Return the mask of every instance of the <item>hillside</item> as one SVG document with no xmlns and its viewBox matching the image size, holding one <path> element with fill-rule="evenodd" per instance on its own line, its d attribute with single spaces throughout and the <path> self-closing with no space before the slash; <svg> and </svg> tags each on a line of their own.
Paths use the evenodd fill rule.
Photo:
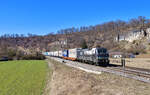
<svg viewBox="0 0 150 95">
<path fill-rule="evenodd" d="M 135 52 L 139 52 L 144 53 L 150 50 L 149 49 L 148 47 L 150 44 L 146 36 L 145 35 L 142 39 L 131 42 L 125 41 L 120 41 L 120 42 L 113 40 L 119 35 L 125 35 L 129 33 L 131 31 L 135 30 L 146 31 L 144 30 L 150 27 L 150 19 L 140 16 L 141 17 L 135 18 L 134 18 L 128 21 L 124 21 L 120 20 L 107 22 L 102 24 L 97 24 L 99 25 L 85 27 L 75 28 L 74 27 L 66 29 L 61 30 L 54 34 L 55 33 L 51 33 L 49 34 L 44 36 L 40 36 L 29 34 L 27 37 L 23 35 L 16 35 L 18 34 L 10 35 L 4 35 L 0 37 L 0 54 L 2 54 L 6 53 L 8 49 L 12 49 L 17 51 L 21 51 L 25 53 L 39 52 L 46 51 L 59 50 L 63 47 L 64 48 L 73 48 L 82 47 L 83 43 L 87 42 L 86 43 L 89 49 L 90 48 L 100 46 L 104 47 L 111 51 L 118 51 Z M 143 51 L 141 52 L 141 50 L 145 50 Z"/>
</svg>

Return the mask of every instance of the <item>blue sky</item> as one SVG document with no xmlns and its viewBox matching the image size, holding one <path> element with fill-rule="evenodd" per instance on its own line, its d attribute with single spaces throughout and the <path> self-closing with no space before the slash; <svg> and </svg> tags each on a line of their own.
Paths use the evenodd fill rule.
<svg viewBox="0 0 150 95">
<path fill-rule="evenodd" d="M 84 26 L 94 25 L 113 20 L 121 19 L 122 20 L 127 20 L 140 16 L 145 16 L 149 18 L 150 16 L 150 0 L 1 0 L 0 3 L 0 35 L 7 34 L 11 34 L 15 33 L 22 34 L 32 33 L 35 34 L 44 35 L 53 32 L 57 32 L 57 30 L 73 27 L 77 27 Z"/>
</svg>

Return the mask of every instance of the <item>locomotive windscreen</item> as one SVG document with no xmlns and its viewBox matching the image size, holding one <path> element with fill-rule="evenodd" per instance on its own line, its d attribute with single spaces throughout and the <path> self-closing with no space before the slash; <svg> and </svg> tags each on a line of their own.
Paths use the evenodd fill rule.
<svg viewBox="0 0 150 95">
<path fill-rule="evenodd" d="M 107 49 L 103 48 L 102 49 L 98 49 L 98 53 L 107 53 Z"/>
</svg>

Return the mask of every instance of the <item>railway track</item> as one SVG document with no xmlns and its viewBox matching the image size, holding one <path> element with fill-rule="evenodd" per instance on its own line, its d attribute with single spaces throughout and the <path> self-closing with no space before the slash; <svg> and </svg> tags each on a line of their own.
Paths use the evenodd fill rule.
<svg viewBox="0 0 150 95">
<path fill-rule="evenodd" d="M 127 67 L 126 68 L 118 67 L 112 67 L 114 68 L 110 67 L 112 68 L 108 67 L 108 69 L 117 71 L 121 72 L 132 75 L 137 76 L 139 76 L 147 79 L 150 80 L 150 72 L 143 71 L 135 69 L 131 69 Z"/>
<path fill-rule="evenodd" d="M 120 66 L 107 67 L 103 67 L 91 65 L 84 63 L 77 62 L 75 61 L 65 60 L 65 63 L 63 63 L 71 67 L 78 68 L 78 69 L 80 68 L 88 70 L 95 72 L 104 72 L 113 74 L 129 78 L 137 80 L 148 83 L 150 83 L 150 71 L 148 70 L 143 70 L 140 68 L 136 68 L 128 67 L 124 68 Z M 62 63 L 62 59 L 58 58 L 51 58 L 53 59 Z"/>
</svg>

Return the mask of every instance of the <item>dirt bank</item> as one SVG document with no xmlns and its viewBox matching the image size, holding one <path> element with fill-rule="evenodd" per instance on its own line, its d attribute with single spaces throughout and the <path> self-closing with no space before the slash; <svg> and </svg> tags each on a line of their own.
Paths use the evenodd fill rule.
<svg viewBox="0 0 150 95">
<path fill-rule="evenodd" d="M 109 74 L 105 73 L 103 73 L 100 75 L 91 74 L 74 68 L 68 67 L 55 61 L 49 60 L 50 67 L 53 68 L 53 72 L 52 77 L 50 83 L 50 93 L 49 91 L 48 95 L 149 95 L 150 91 L 150 84 L 142 83 L 144 82 L 137 81 L 130 79 L 122 77 Z"/>
</svg>

